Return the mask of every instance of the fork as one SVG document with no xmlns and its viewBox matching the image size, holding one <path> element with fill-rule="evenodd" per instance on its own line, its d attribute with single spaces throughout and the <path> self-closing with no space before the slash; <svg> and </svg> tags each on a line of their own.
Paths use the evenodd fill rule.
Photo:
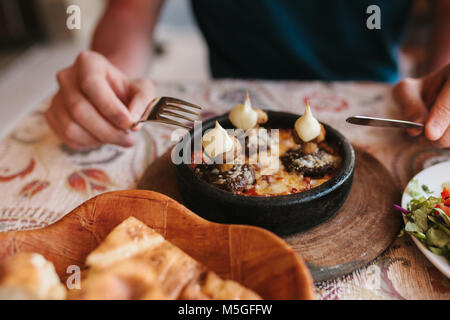
<svg viewBox="0 0 450 320">
<path fill-rule="evenodd" d="M 191 128 L 188 124 L 177 121 L 173 119 L 166 117 L 168 116 L 177 119 L 187 120 L 188 121 L 193 122 L 197 119 L 192 119 L 192 118 L 182 114 L 178 113 L 179 112 L 188 114 L 196 116 L 200 114 L 186 108 L 186 106 L 199 110 L 203 109 L 199 106 L 194 104 L 177 98 L 169 97 L 156 97 L 147 105 L 146 109 L 140 119 L 132 126 L 134 127 L 138 124 L 143 122 L 152 121 L 158 122 L 181 127 L 189 129 Z M 177 110 L 178 112 L 172 112 Z"/>
</svg>

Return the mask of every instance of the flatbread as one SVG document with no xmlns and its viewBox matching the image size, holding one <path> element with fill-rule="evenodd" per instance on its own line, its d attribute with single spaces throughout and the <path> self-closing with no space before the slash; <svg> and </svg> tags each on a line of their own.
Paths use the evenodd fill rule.
<svg viewBox="0 0 450 320">
<path fill-rule="evenodd" d="M 105 268 L 117 262 L 150 249 L 160 244 L 165 241 L 161 235 L 141 222 L 137 219 L 133 217 L 129 217 L 115 228 L 94 251 L 89 254 L 86 260 L 87 267 Z"/>
<path fill-rule="evenodd" d="M 105 239 L 87 258 L 86 263 L 89 267 L 86 278 L 82 281 L 80 290 L 72 290 L 69 295 L 69 299 L 223 299 L 262 299 L 256 293 L 231 280 L 224 280 L 165 239 L 158 233 L 134 217 L 130 217 L 117 226 Z"/>
</svg>

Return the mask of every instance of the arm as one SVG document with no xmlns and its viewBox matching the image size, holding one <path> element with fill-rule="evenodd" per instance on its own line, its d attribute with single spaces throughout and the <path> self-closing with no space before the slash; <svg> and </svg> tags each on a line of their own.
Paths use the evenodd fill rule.
<svg viewBox="0 0 450 320">
<path fill-rule="evenodd" d="M 428 62 L 428 71 L 430 72 L 435 71 L 441 68 L 450 62 L 450 40 L 449 42 L 450 34 L 450 1 L 446 0 L 440 0 L 436 2 L 435 8 L 434 21 L 431 32 L 431 48 L 429 57 Z"/>
<path fill-rule="evenodd" d="M 141 75 L 148 65 L 151 52 L 151 44 L 153 31 L 161 8 L 165 0 L 110 0 L 107 6 L 106 10 L 97 27 L 93 38 L 92 49 L 102 54 L 113 64 L 128 76 L 133 77 L 137 77 Z"/>
</svg>

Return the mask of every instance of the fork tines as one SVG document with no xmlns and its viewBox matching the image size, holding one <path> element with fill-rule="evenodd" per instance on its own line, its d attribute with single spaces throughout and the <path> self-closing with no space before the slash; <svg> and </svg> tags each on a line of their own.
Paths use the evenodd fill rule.
<svg viewBox="0 0 450 320">
<path fill-rule="evenodd" d="M 202 108 L 199 106 L 194 104 L 177 98 L 169 97 L 163 97 L 162 99 L 166 100 L 169 103 L 184 105 L 201 110 Z"/>
<path fill-rule="evenodd" d="M 157 120 L 154 120 L 154 121 L 167 124 L 178 126 L 188 129 L 192 128 L 191 127 L 187 125 L 182 123 L 165 117 L 159 116 Z"/>
<path fill-rule="evenodd" d="M 165 116 L 169 116 L 173 118 L 176 118 L 193 122 L 197 120 L 180 113 L 185 113 L 191 115 L 198 116 L 199 112 L 195 112 L 186 108 L 185 106 L 200 110 L 203 109 L 199 106 L 194 104 L 180 99 L 169 97 L 162 97 L 159 104 L 160 104 L 156 121 L 168 124 L 179 126 L 190 129 L 190 126 L 167 117 Z M 176 110 L 178 112 L 172 112 Z"/>
</svg>

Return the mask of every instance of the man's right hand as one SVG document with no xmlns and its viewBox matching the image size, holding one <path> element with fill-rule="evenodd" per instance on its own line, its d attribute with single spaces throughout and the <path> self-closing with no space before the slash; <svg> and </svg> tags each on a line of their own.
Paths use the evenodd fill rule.
<svg viewBox="0 0 450 320">
<path fill-rule="evenodd" d="M 108 143 L 128 147 L 133 146 L 135 141 L 129 130 L 140 117 L 148 104 L 154 96 L 154 86 L 150 80 L 143 79 L 131 81 L 118 69 L 114 66 L 102 55 L 93 51 L 85 51 L 80 53 L 73 65 L 58 72 L 57 77 L 59 85 L 59 90 L 53 98 L 50 106 L 45 115 L 50 126 L 66 145 L 73 149 L 82 150 L 90 149 Z"/>
<path fill-rule="evenodd" d="M 431 141 L 436 147 L 450 148 L 450 63 L 440 69 L 421 78 L 415 79 L 407 78 L 399 82 L 393 89 L 394 98 L 399 103 L 403 110 L 406 119 L 425 124 L 424 133 L 426 138 Z M 417 136 L 421 134 L 422 130 L 412 129 L 407 129 L 410 135 Z"/>
</svg>

